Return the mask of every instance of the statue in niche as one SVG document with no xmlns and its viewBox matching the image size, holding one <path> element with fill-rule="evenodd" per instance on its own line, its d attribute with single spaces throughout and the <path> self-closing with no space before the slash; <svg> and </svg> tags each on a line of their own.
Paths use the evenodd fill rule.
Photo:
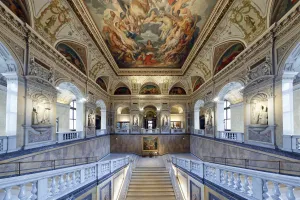
<svg viewBox="0 0 300 200">
<path fill-rule="evenodd" d="M 138 117 L 136 116 L 134 116 L 133 120 L 133 124 L 134 126 L 138 126 Z"/>
<path fill-rule="evenodd" d="M 167 116 L 163 116 L 162 122 L 163 126 L 168 126 L 168 121 Z"/>
<path fill-rule="evenodd" d="M 212 126 L 212 118 L 213 118 L 211 113 L 209 110 L 206 115 L 205 119 L 207 119 L 206 125 L 208 126 Z"/>
<path fill-rule="evenodd" d="M 88 117 L 88 126 L 94 126 L 94 118 L 92 114 L 89 114 Z"/>
<path fill-rule="evenodd" d="M 34 125 L 38 125 L 39 124 L 38 119 L 38 114 L 35 108 L 33 108 L 32 115 L 32 124 Z"/>
<path fill-rule="evenodd" d="M 259 113 L 258 114 L 257 120 L 257 124 L 264 125 L 268 125 L 268 108 L 265 106 L 261 106 L 261 109 Z"/>
</svg>

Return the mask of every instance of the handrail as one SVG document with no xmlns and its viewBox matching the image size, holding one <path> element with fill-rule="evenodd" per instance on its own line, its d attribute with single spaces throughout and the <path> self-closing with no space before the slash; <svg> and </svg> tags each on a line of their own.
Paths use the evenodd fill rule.
<svg viewBox="0 0 300 200">
<path fill-rule="evenodd" d="M 81 158 L 59 159 L 54 160 L 32 161 L 26 161 L 14 162 L 0 163 L 0 178 L 10 177 L 14 176 L 18 176 L 28 174 L 40 172 L 48 170 L 62 169 L 63 168 L 69 167 L 98 162 L 101 158 L 99 157 L 81 157 Z"/>
<path fill-rule="evenodd" d="M 281 174 L 294 175 L 300 175 L 300 161 L 298 162 L 289 161 L 283 160 L 265 160 L 245 159 L 229 158 L 219 157 L 215 157 L 203 156 L 199 158 L 205 162 L 220 164 L 228 166 L 240 167 L 241 168 L 258 170 L 259 171 L 263 171 Z"/>
</svg>

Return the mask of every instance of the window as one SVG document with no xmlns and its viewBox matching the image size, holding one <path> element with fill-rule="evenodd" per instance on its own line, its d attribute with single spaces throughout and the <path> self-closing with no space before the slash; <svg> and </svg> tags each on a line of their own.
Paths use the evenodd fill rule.
<svg viewBox="0 0 300 200">
<path fill-rule="evenodd" d="M 70 130 L 71 130 L 75 131 L 76 129 L 76 102 L 74 99 L 70 104 L 70 110 L 69 114 L 70 118 L 69 125 Z"/>
<path fill-rule="evenodd" d="M 224 127 L 225 131 L 230 131 L 231 129 L 231 117 L 230 102 L 226 100 L 224 102 Z"/>
</svg>

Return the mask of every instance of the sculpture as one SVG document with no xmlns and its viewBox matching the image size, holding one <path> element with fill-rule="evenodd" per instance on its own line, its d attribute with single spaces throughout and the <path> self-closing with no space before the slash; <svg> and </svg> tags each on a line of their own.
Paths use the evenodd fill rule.
<svg viewBox="0 0 300 200">
<path fill-rule="evenodd" d="M 32 115 L 33 120 L 32 118 L 32 124 L 35 125 L 39 124 L 38 119 L 38 115 L 37 117 L 38 114 L 35 108 L 33 108 Z"/>
<path fill-rule="evenodd" d="M 167 116 L 163 116 L 162 122 L 163 126 L 168 126 L 168 121 Z"/>
<path fill-rule="evenodd" d="M 263 106 L 261 106 L 261 109 L 259 113 L 258 112 L 258 117 L 257 124 L 264 125 L 268 125 L 268 108 Z"/>
<path fill-rule="evenodd" d="M 88 126 L 94 126 L 94 118 L 92 114 L 88 114 Z"/>
<path fill-rule="evenodd" d="M 133 120 L 133 124 L 134 126 L 138 126 L 138 117 L 136 116 L 134 116 Z"/>
</svg>

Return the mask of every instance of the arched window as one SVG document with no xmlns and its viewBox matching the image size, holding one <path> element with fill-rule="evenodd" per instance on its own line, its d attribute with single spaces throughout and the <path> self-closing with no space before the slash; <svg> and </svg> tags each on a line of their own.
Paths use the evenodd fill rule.
<svg viewBox="0 0 300 200">
<path fill-rule="evenodd" d="M 69 111 L 70 120 L 69 124 L 70 130 L 75 131 L 76 131 L 76 100 L 72 100 L 74 101 L 71 101 L 70 106 L 70 113 Z"/>
<path fill-rule="evenodd" d="M 230 131 L 231 129 L 231 117 L 230 102 L 226 100 L 224 102 L 224 130 L 226 131 Z"/>
</svg>

